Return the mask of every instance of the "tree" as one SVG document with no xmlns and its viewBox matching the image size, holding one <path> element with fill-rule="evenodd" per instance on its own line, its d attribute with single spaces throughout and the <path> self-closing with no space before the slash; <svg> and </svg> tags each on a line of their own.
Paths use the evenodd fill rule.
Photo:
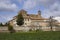
<svg viewBox="0 0 60 40">
<path fill-rule="evenodd" d="M 12 25 L 8 24 L 8 29 L 10 32 L 11 33 L 15 32 L 15 30 L 14 30 Z"/>
<path fill-rule="evenodd" d="M 57 21 L 53 19 L 53 16 L 50 16 L 49 21 L 49 25 L 51 30 L 51 32 L 53 28 L 51 27 L 55 26 Z"/>
<path fill-rule="evenodd" d="M 52 25 L 53 27 L 52 22 L 52 17 L 50 15 L 49 21 L 49 25 L 51 28 L 50 29 L 52 30 Z"/>
<path fill-rule="evenodd" d="M 0 26 L 3 26 L 2 22 L 1 24 L 0 22 Z"/>
<path fill-rule="evenodd" d="M 9 23 L 5 23 L 5 26 L 9 25 L 7 24 Z"/>
<path fill-rule="evenodd" d="M 22 25 L 24 24 L 24 19 L 21 13 L 20 12 L 17 16 L 17 20 L 15 21 L 17 21 L 17 25 L 21 26 Z"/>
</svg>

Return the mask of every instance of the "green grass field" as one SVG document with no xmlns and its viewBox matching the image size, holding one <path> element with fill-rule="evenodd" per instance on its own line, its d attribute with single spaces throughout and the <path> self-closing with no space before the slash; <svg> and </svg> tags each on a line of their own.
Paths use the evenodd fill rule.
<svg viewBox="0 0 60 40">
<path fill-rule="evenodd" d="M 0 40 L 60 40 L 60 32 L 29 32 L 25 33 L 11 33 L 13 34 L 7 33 L 0 33 Z"/>
</svg>

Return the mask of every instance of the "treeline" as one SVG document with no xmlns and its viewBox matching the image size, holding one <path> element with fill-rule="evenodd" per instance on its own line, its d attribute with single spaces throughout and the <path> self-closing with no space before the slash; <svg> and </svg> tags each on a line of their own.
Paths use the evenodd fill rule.
<svg viewBox="0 0 60 40">
<path fill-rule="evenodd" d="M 9 23 L 2 24 L 4 23 L 0 23 L 0 27 L 3 26 L 7 26 L 8 24 Z"/>
</svg>

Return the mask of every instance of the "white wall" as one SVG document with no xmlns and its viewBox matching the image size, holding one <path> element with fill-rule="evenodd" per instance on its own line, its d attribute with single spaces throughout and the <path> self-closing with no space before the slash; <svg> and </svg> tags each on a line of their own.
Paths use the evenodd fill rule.
<svg viewBox="0 0 60 40">
<path fill-rule="evenodd" d="M 0 32 L 9 32 L 8 29 L 8 27 L 0 27 Z"/>
</svg>

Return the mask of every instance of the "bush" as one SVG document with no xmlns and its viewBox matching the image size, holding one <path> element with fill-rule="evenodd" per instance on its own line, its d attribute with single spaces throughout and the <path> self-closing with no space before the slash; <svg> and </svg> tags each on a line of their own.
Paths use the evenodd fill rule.
<svg viewBox="0 0 60 40">
<path fill-rule="evenodd" d="M 1 24 L 0 22 L 0 26 L 3 26 L 2 22 Z"/>
<path fill-rule="evenodd" d="M 32 31 L 32 29 L 28 30 L 31 31 Z"/>
<path fill-rule="evenodd" d="M 9 24 L 8 25 L 8 29 L 10 32 L 11 33 L 15 32 L 16 31 L 12 28 L 14 27 Z"/>
<path fill-rule="evenodd" d="M 38 32 L 40 30 L 38 29 L 35 31 Z"/>
</svg>

